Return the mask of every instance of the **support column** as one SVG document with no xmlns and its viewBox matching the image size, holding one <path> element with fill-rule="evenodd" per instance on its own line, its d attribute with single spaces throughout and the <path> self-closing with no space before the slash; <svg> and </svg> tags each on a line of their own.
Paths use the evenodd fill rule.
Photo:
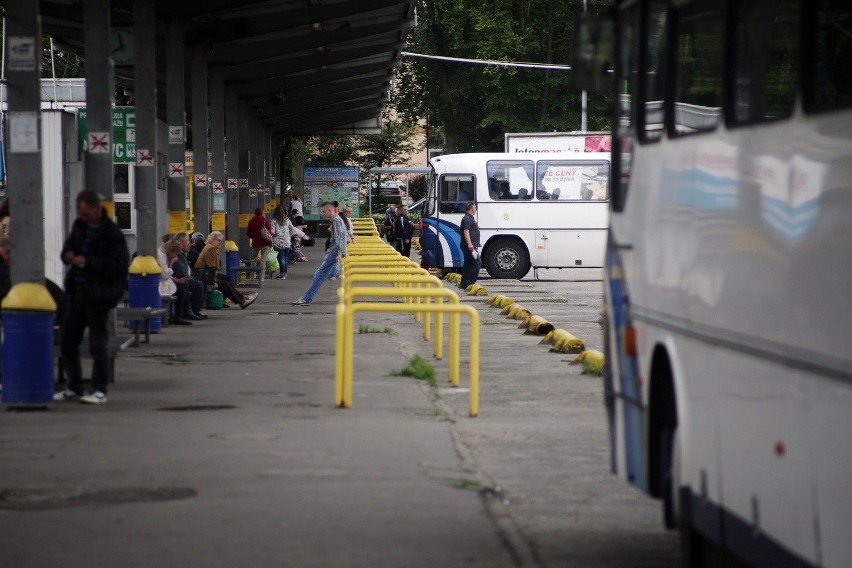
<svg viewBox="0 0 852 568">
<path fill-rule="evenodd" d="M 8 82 L 7 146 L 8 150 L 8 194 L 10 202 L 10 231 L 13 236 L 10 253 L 12 288 L 3 300 L 3 381 L 2 402 L 7 404 L 43 407 L 53 401 L 53 322 L 56 305 L 44 285 L 44 204 L 42 176 L 41 97 L 40 80 L 42 44 L 37 2 L 30 0 L 12 0 L 5 2 L 6 27 L 3 39 L 6 43 Z"/>
<path fill-rule="evenodd" d="M 192 109 L 193 169 L 194 186 L 193 193 L 193 210 L 195 230 L 208 234 L 210 230 L 209 184 L 207 183 L 208 165 L 208 88 L 207 61 L 204 49 L 197 45 L 192 51 L 191 72 Z M 198 181 L 204 179 L 203 187 Z"/>
<path fill-rule="evenodd" d="M 249 208 L 252 213 L 257 206 L 258 201 L 257 192 L 257 162 L 258 158 L 257 145 L 257 124 L 253 116 L 248 122 L 248 139 L 249 159 L 248 170 L 249 196 Z M 253 192 L 254 196 L 250 196 Z"/>
<path fill-rule="evenodd" d="M 241 258 L 250 258 L 251 254 L 250 247 L 250 242 L 246 234 L 247 225 L 253 213 L 253 209 L 248 188 L 251 184 L 249 171 L 252 154 L 250 143 L 250 117 L 246 102 L 239 105 L 240 112 L 239 125 L 239 146 L 240 150 L 239 159 L 239 179 L 248 182 L 248 187 L 240 187 L 239 191 L 240 217 L 239 228 L 240 226 L 238 245 Z"/>
<path fill-rule="evenodd" d="M 210 102 L 211 124 L 210 138 L 211 146 L 211 163 L 210 180 L 208 184 L 211 194 L 211 203 L 212 207 L 211 220 L 212 229 L 225 232 L 226 228 L 226 213 L 224 161 L 225 157 L 225 102 L 224 79 L 221 70 L 217 68 L 212 68 L 210 76 Z M 226 266 L 226 248 L 223 244 L 220 248 L 222 266 Z"/>
<path fill-rule="evenodd" d="M 188 229 L 186 206 L 186 178 L 184 170 L 186 133 L 185 84 L 185 53 L 183 24 L 172 20 L 168 25 L 166 44 L 167 58 L 166 56 L 167 117 L 169 136 L 167 160 L 168 164 L 167 192 L 168 232 L 174 234 Z"/>
<path fill-rule="evenodd" d="M 137 213 L 137 250 L 140 256 L 148 255 L 155 256 L 159 241 L 157 233 L 156 201 L 157 181 L 156 158 L 157 154 L 156 135 L 156 35 L 155 8 L 153 0 L 136 0 L 133 5 L 134 34 L 135 44 L 139 49 L 134 49 L 134 92 L 136 116 L 136 136 L 135 201 Z"/>
<path fill-rule="evenodd" d="M 226 196 L 227 220 L 227 233 L 228 239 L 235 242 L 239 248 L 240 220 L 239 157 L 240 148 L 239 143 L 240 120 L 238 99 L 236 94 L 230 91 L 226 94 L 226 169 L 227 173 Z"/>
<path fill-rule="evenodd" d="M 110 17 L 111 13 L 110 0 L 87 0 L 83 5 L 85 74 L 86 84 L 86 105 L 88 138 L 85 157 L 85 187 L 100 194 L 103 204 L 110 216 L 114 217 L 112 105 L 114 101 L 114 73 L 110 50 Z M 97 136 L 103 141 L 92 145 L 93 136 Z M 104 151 L 103 143 L 107 145 Z"/>
</svg>

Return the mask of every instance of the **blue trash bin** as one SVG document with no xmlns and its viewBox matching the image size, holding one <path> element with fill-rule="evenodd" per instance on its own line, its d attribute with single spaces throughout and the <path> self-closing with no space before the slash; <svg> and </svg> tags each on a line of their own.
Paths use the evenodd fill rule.
<svg viewBox="0 0 852 568">
<path fill-rule="evenodd" d="M 3 359 L 2 366 L 3 380 L 2 403 L 19 406 L 45 406 L 53 401 L 53 324 L 55 316 L 56 304 L 43 285 L 32 283 L 20 283 L 13 287 L 3 302 Z"/>
<path fill-rule="evenodd" d="M 146 275 L 138 274 L 129 274 L 129 307 L 134 308 L 142 308 L 161 309 L 161 299 L 159 291 L 160 274 L 159 273 Z M 150 332 L 159 332 L 162 324 L 161 318 L 152 318 L 150 321 Z M 129 325 L 131 330 L 135 331 L 136 323 L 131 321 Z"/>
<path fill-rule="evenodd" d="M 226 254 L 226 268 L 228 276 L 232 283 L 238 284 L 239 278 L 239 273 L 231 269 L 234 268 L 238 268 L 240 264 L 238 251 L 227 251 Z"/>
</svg>

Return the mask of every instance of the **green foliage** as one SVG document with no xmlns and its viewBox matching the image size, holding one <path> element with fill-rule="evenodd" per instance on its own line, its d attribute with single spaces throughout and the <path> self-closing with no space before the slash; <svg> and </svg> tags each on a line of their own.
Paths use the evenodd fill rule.
<svg viewBox="0 0 852 568">
<path fill-rule="evenodd" d="M 419 355 L 416 354 L 409 359 L 407 366 L 391 372 L 390 376 L 405 376 L 426 381 L 431 387 L 437 387 L 437 382 L 435 376 L 435 368 L 427 362 Z"/>
<path fill-rule="evenodd" d="M 448 152 L 503 150 L 505 132 L 567 131 L 580 129 L 580 92 L 571 88 L 569 72 L 484 66 L 410 58 L 404 58 L 395 83 L 394 105 L 400 116 L 410 123 L 425 119 L 429 147 L 442 147 Z M 566 64 L 570 61 L 570 32 L 575 11 L 581 8 L 582 0 L 528 0 L 524 2 L 505 0 L 422 0 L 418 5 L 419 25 L 410 33 L 408 51 L 467 58 Z M 607 96 L 589 93 L 589 130 L 606 130 L 610 129 Z M 610 7 L 609 0 L 590 0 L 589 12 Z"/>
<path fill-rule="evenodd" d="M 84 63 L 83 58 L 75 54 L 56 50 L 53 51 L 53 59 L 51 61 L 50 36 L 42 35 L 42 55 L 41 78 L 52 78 L 55 67 L 56 78 L 81 78 L 85 77 Z"/>
</svg>

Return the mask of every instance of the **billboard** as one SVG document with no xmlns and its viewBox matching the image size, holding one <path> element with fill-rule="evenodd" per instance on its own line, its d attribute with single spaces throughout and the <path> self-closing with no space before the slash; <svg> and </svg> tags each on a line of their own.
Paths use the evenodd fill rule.
<svg viewBox="0 0 852 568">
<path fill-rule="evenodd" d="M 352 207 L 354 218 L 360 214 L 359 185 L 359 168 L 355 166 L 319 167 L 305 166 L 303 170 L 304 192 L 303 206 L 305 220 L 319 220 L 321 216 L 320 212 L 321 204 L 326 201 L 337 201 L 341 210 L 347 205 Z"/>
</svg>

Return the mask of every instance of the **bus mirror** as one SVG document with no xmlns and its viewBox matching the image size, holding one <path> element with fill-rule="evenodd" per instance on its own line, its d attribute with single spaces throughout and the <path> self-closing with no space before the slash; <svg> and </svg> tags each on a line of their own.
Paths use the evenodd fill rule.
<svg viewBox="0 0 852 568">
<path fill-rule="evenodd" d="M 614 51 L 614 19 L 610 16 L 578 13 L 575 18 L 575 25 L 573 30 L 571 71 L 573 85 L 579 89 L 601 92 L 608 91 L 610 84 L 609 75 L 613 67 Z"/>
</svg>

